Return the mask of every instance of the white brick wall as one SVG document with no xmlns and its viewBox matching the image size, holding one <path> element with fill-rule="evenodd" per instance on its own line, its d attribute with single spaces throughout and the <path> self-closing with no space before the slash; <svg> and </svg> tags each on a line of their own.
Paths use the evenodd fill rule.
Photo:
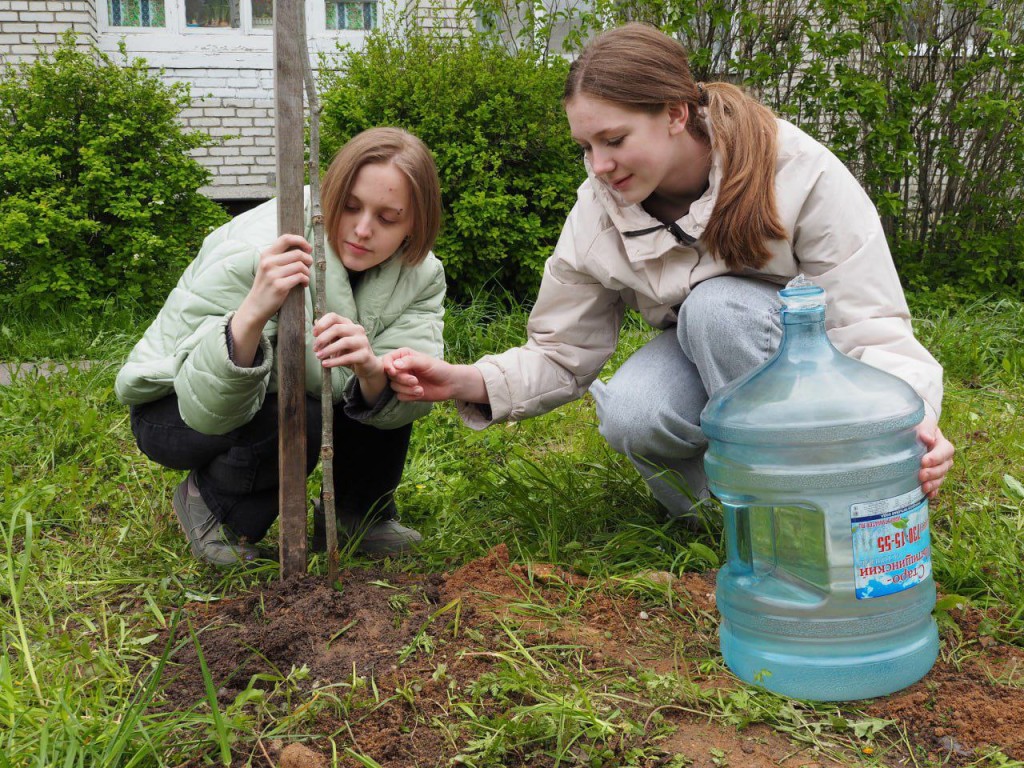
<svg viewBox="0 0 1024 768">
<path fill-rule="evenodd" d="M 235 70 L 202 70 L 201 81 L 215 81 L 222 92 L 225 83 L 250 82 L 247 89 L 238 88 L 235 95 L 205 95 L 197 85 L 192 86 L 193 106 L 182 112 L 180 119 L 186 126 L 220 137 L 228 137 L 222 144 L 194 151 L 194 156 L 213 173 L 212 183 L 202 191 L 216 199 L 261 199 L 275 195 L 275 139 L 273 135 L 273 99 L 262 89 L 252 84 L 259 81 L 258 74 Z M 193 70 L 179 69 L 166 72 L 169 78 L 194 84 Z"/>
<path fill-rule="evenodd" d="M 74 30 L 78 35 L 79 45 L 86 46 L 95 42 L 98 28 L 95 0 L 0 0 L 0 57 L 6 64 L 32 60 L 36 57 L 39 47 L 48 52 L 57 46 L 61 34 L 68 30 Z"/>
</svg>

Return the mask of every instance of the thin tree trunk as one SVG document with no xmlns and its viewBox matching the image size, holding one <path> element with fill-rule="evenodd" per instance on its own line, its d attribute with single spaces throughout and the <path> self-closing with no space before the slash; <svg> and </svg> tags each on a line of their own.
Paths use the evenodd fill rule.
<svg viewBox="0 0 1024 768">
<path fill-rule="evenodd" d="M 320 105 L 305 37 L 302 42 L 303 75 L 310 114 L 309 170 L 310 190 L 310 202 L 314 234 L 313 252 L 316 271 L 315 317 L 319 320 L 326 312 L 326 258 L 325 237 L 320 195 L 320 173 L 319 168 L 320 140 L 319 129 Z M 322 368 L 321 400 L 322 416 L 321 463 L 323 480 L 322 493 L 322 509 L 325 519 L 328 566 L 328 583 L 333 586 L 338 578 L 339 562 L 333 467 L 334 449 L 332 368 Z"/>
</svg>

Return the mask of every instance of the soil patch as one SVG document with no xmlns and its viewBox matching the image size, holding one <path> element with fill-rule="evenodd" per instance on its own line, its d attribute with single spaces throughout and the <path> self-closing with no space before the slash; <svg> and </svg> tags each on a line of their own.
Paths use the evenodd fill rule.
<svg viewBox="0 0 1024 768">
<path fill-rule="evenodd" d="M 545 565 L 512 565 L 503 546 L 488 555 L 449 574 L 399 574 L 370 569 L 342 573 L 340 592 L 314 576 L 271 583 L 252 593 L 214 603 L 186 605 L 179 627 L 190 627 L 198 639 L 222 711 L 253 720 L 252 737 L 233 746 L 240 765 L 328 766 L 335 749 L 341 765 L 421 766 L 482 765 L 553 766 L 556 745 L 563 765 L 822 767 L 859 762 L 855 753 L 816 747 L 814 738 L 792 741 L 781 729 L 701 709 L 701 696 L 741 689 L 718 663 L 713 572 L 681 576 L 651 572 L 629 582 L 600 583 Z M 970 609 L 951 611 L 940 660 L 926 679 L 890 697 L 861 704 L 848 719 L 872 717 L 896 722 L 908 738 L 887 727 L 890 738 L 861 742 L 877 765 L 918 765 L 922 757 L 951 766 L 967 765 L 994 747 L 1013 759 L 1024 760 L 1024 650 L 999 643 L 980 631 L 992 617 Z M 209 707 L 195 641 L 180 639 L 164 675 L 162 708 L 180 710 Z M 586 716 L 586 703 L 605 703 L 569 743 L 560 742 L 552 717 L 563 730 Z M 283 718 L 289 719 L 289 740 L 258 735 Z M 499 740 L 518 730 L 520 747 L 503 753 Z M 689 700 L 657 686 L 690 686 Z M 189 765 L 206 765 L 208 756 L 199 755 Z M 843 749 L 857 749 L 861 743 L 848 738 Z"/>
</svg>

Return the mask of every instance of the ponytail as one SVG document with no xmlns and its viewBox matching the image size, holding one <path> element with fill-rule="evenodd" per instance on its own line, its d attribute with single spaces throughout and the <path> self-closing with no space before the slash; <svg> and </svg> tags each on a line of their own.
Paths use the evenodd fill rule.
<svg viewBox="0 0 1024 768">
<path fill-rule="evenodd" d="M 775 196 L 776 144 L 777 127 L 773 112 L 731 84 L 715 82 L 700 85 L 701 101 L 707 101 L 706 115 L 711 127 L 712 149 L 722 160 L 722 176 L 714 209 L 701 239 L 709 250 L 724 261 L 731 270 L 760 269 L 770 260 L 771 254 L 766 243 L 770 240 L 784 239 L 787 235 L 778 215 Z"/>
</svg>

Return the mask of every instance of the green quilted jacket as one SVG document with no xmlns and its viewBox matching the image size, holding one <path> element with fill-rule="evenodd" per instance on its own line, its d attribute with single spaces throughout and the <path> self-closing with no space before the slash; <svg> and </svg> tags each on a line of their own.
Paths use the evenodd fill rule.
<svg viewBox="0 0 1024 768">
<path fill-rule="evenodd" d="M 277 204 L 273 199 L 241 215 L 211 233 L 120 370 L 115 383 L 115 394 L 122 403 L 135 406 L 176 393 L 182 418 L 191 427 L 204 434 L 224 434 L 249 422 L 263 404 L 266 393 L 278 389 L 275 359 L 277 317 L 266 325 L 255 367 L 245 368 L 235 365 L 228 355 L 226 325 L 253 285 L 260 252 L 277 238 Z M 363 273 L 353 289 L 346 269 L 331 248 L 327 245 L 326 308 L 362 325 L 377 356 L 404 346 L 438 357 L 443 354 L 442 332 L 445 285 L 443 266 L 432 253 L 418 266 L 407 266 L 395 257 Z M 389 391 L 370 409 L 362 405 L 355 376 L 345 367 L 333 368 L 334 401 L 363 422 L 384 429 L 405 425 L 428 412 L 431 404 L 400 402 Z M 306 388 L 310 394 L 319 398 L 322 367 L 312 351 L 314 280 L 305 292 Z M 313 243 L 313 233 L 307 209 L 305 238 Z"/>
</svg>

